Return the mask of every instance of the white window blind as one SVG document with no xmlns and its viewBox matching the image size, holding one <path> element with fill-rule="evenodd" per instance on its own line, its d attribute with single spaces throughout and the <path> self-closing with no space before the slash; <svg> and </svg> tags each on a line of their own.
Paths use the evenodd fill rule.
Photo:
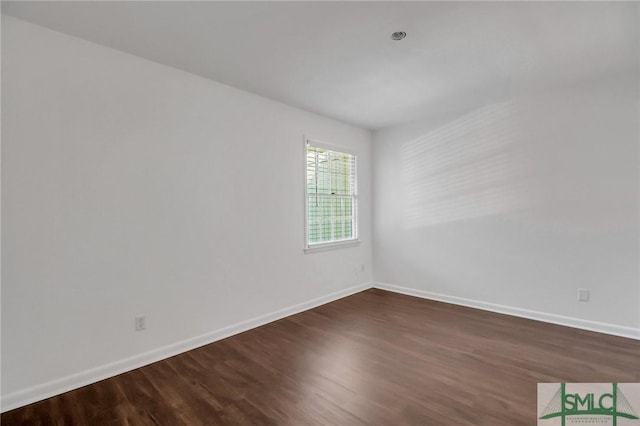
<svg viewBox="0 0 640 426">
<path fill-rule="evenodd" d="M 312 141 L 308 141 L 306 147 L 306 207 L 307 217 L 306 224 L 307 248 L 319 245 L 352 241 L 356 239 L 357 193 L 356 170 L 356 158 L 353 154 L 334 150 L 315 145 Z"/>
</svg>

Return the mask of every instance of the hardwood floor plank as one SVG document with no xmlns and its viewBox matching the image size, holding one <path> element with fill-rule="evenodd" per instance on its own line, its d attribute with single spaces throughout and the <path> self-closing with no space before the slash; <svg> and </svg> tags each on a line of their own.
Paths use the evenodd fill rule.
<svg viewBox="0 0 640 426">
<path fill-rule="evenodd" d="M 360 425 L 529 425 L 535 423 L 537 382 L 640 382 L 640 342 L 632 340 L 518 318 L 372 289 L 269 324 L 92 385 L 2 414 L 2 425 Z"/>
</svg>

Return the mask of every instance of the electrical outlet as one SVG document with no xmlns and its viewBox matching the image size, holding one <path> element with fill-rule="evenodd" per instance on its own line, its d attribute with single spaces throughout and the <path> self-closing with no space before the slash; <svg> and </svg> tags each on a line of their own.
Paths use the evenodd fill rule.
<svg viewBox="0 0 640 426">
<path fill-rule="evenodd" d="M 584 302 L 588 302 L 590 299 L 590 294 L 588 289 L 584 289 L 580 288 L 578 290 L 578 301 Z"/>
<path fill-rule="evenodd" d="M 146 317 L 143 315 L 137 315 L 135 318 L 135 331 L 140 331 L 146 329 Z"/>
</svg>

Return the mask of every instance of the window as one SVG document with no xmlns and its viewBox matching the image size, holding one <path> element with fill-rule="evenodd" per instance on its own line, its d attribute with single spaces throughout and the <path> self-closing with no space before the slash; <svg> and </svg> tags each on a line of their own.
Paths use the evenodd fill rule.
<svg viewBox="0 0 640 426">
<path fill-rule="evenodd" d="M 354 154 L 335 149 L 307 139 L 305 152 L 306 188 L 306 249 L 310 250 L 338 246 L 357 242 L 357 199 L 356 158 Z"/>
</svg>

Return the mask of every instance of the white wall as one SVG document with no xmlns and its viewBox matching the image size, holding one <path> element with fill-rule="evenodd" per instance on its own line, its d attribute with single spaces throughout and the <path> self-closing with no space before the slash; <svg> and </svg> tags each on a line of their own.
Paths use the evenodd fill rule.
<svg viewBox="0 0 640 426">
<path fill-rule="evenodd" d="M 480 99 L 468 110 L 430 116 L 407 125 L 376 132 L 372 161 L 369 132 L 279 104 L 196 76 L 2 16 L 2 410 L 23 404 L 135 366 L 367 286 L 372 268 L 371 160 L 375 169 L 374 278 L 395 290 L 622 334 L 640 336 L 639 217 L 639 85 L 637 72 L 601 75 L 580 81 L 560 77 L 561 85 L 529 95 Z M 353 148 L 359 152 L 361 246 L 303 255 L 302 135 Z M 133 317 L 140 312 L 148 316 L 148 330 L 133 332 Z M 585 304 L 576 301 L 577 287 L 589 288 L 593 300 Z"/>
<path fill-rule="evenodd" d="M 637 67 L 539 92 L 485 103 L 468 111 L 423 120 L 374 133 L 374 279 L 380 283 L 403 287 L 400 291 L 556 322 L 631 336 L 640 337 L 639 228 L 639 83 Z M 591 302 L 577 302 L 577 288 L 590 289 Z"/>
<path fill-rule="evenodd" d="M 371 217 L 370 132 L 274 102 L 187 73 L 3 16 L 2 27 L 2 398 L 4 410 L 220 336 L 221 329 L 298 304 L 342 294 L 371 281 Z M 354 149 L 359 153 L 360 235 L 362 242 L 358 247 L 308 254 L 303 254 L 303 135 Z M 147 314 L 147 330 L 134 333 L 134 315 Z"/>
</svg>

